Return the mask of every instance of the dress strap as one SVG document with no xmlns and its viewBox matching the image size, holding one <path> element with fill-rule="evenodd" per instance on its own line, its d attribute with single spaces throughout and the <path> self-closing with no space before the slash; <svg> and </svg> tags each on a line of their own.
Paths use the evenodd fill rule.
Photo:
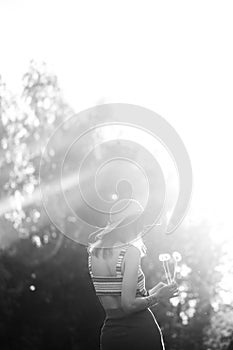
<svg viewBox="0 0 233 350">
<path fill-rule="evenodd" d="M 118 259 L 116 266 L 116 273 L 117 277 L 123 276 L 122 275 L 121 269 L 124 256 L 126 252 L 127 248 L 123 248 L 120 253 Z"/>
<path fill-rule="evenodd" d="M 88 252 L 88 266 L 90 275 L 93 279 L 92 267 L 91 260 L 91 254 L 89 250 Z"/>
</svg>

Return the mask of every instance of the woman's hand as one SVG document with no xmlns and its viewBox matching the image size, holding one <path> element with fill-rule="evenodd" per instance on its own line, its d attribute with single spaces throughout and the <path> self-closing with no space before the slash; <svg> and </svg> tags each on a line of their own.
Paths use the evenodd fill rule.
<svg viewBox="0 0 233 350">
<path fill-rule="evenodd" d="M 176 282 L 171 283 L 173 284 L 167 285 L 163 285 L 157 292 L 157 298 L 162 301 L 168 300 L 169 299 L 178 295 L 179 292 L 178 289 Z"/>
</svg>

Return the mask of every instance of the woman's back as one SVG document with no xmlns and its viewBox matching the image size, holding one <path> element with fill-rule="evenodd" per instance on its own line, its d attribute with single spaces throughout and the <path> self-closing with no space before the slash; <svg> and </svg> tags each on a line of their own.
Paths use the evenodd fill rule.
<svg viewBox="0 0 233 350">
<path fill-rule="evenodd" d="M 126 246 L 122 248 L 118 247 L 114 247 L 110 249 L 99 249 L 98 254 L 89 254 L 89 266 L 90 272 L 96 292 L 105 310 L 114 309 L 120 309 L 122 304 L 122 300 L 121 296 L 122 292 L 122 285 L 124 276 L 125 264 L 127 263 L 136 264 L 132 260 L 127 262 L 127 251 L 130 246 Z M 139 260 L 136 267 L 138 271 L 138 275 L 135 282 L 136 286 L 136 294 L 141 296 L 146 294 L 147 292 L 145 288 L 145 277 L 141 269 L 140 262 Z"/>
<path fill-rule="evenodd" d="M 105 258 L 102 253 L 101 251 L 98 256 L 92 255 L 91 258 L 91 264 L 92 272 L 93 276 L 110 277 L 116 277 L 117 273 L 116 272 L 116 268 L 120 253 L 121 253 L 122 249 L 123 248 L 114 247 L 110 253 Z M 103 306 L 105 310 L 112 309 L 120 308 L 121 306 L 121 295 L 98 295 Z M 124 259 L 121 265 L 121 273 L 123 274 L 124 270 Z"/>
</svg>

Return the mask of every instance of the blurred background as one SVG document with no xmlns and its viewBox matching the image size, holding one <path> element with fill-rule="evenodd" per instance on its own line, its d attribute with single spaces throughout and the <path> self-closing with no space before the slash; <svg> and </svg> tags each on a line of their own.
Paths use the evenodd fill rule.
<svg viewBox="0 0 233 350">
<path fill-rule="evenodd" d="M 151 109 L 165 118 L 176 130 L 185 144 L 192 163 L 194 180 L 192 200 L 187 216 L 179 228 L 170 236 L 165 236 L 159 229 L 153 230 L 144 238 L 148 251 L 142 266 L 147 278 L 148 289 L 161 280 L 165 281 L 164 271 L 158 257 L 160 253 L 177 251 L 182 254 L 177 280 L 180 286 L 180 297 L 165 305 L 161 305 L 153 309 L 164 334 L 166 350 L 195 350 L 230 349 L 233 341 L 232 251 L 233 241 L 231 218 L 233 192 L 231 151 L 233 144 L 231 133 L 233 80 L 232 21 L 232 5 L 230 1 L 165 2 L 101 1 L 28 1 L 1 0 L 0 5 L 1 21 L 0 90 L 1 110 L 0 134 L 0 349 L 99 349 L 99 331 L 104 318 L 104 313 L 94 293 L 88 273 L 86 248 L 79 236 L 85 237 L 84 227 L 78 227 L 76 241 L 63 234 L 71 230 L 76 218 L 67 215 L 56 188 L 56 171 L 62 151 L 70 140 L 65 128 L 59 128 L 59 136 L 43 157 L 43 180 L 48 182 L 48 195 L 57 226 L 49 217 L 42 203 L 39 172 L 42 152 L 50 137 L 65 119 L 77 114 L 76 128 L 94 127 L 98 117 L 93 115 L 83 120 L 77 113 L 98 104 L 112 102 L 132 103 Z M 85 142 L 95 142 L 95 134 L 92 139 L 84 141 L 76 151 L 77 163 L 84 155 L 88 146 Z"/>
</svg>

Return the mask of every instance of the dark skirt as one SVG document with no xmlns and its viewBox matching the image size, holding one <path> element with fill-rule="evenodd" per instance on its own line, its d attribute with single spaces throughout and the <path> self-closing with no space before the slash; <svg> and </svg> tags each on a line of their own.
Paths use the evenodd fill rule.
<svg viewBox="0 0 233 350">
<path fill-rule="evenodd" d="M 145 310 L 121 317 L 107 316 L 101 330 L 100 345 L 101 343 L 101 350 L 165 350 L 161 331 L 159 326 L 153 314 L 150 309 L 145 309 Z"/>
</svg>

